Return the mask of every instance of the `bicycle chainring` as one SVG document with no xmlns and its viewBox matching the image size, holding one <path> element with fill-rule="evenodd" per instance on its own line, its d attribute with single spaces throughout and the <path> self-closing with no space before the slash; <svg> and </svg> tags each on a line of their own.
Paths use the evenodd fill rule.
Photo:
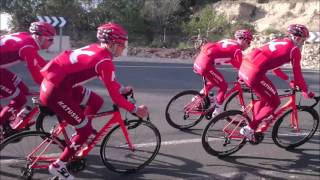
<svg viewBox="0 0 320 180">
<path fill-rule="evenodd" d="M 258 145 L 259 144 L 263 141 L 264 137 L 264 134 L 261 132 L 256 132 L 254 135 L 254 140 L 250 141 L 249 140 L 250 144 L 254 145 Z"/>
<path fill-rule="evenodd" d="M 75 159 L 71 160 L 71 162 L 67 164 L 67 169 L 71 171 L 72 172 L 78 172 L 84 170 L 87 164 L 87 163 L 86 159 L 82 158 L 77 158 L 79 159 Z"/>
</svg>

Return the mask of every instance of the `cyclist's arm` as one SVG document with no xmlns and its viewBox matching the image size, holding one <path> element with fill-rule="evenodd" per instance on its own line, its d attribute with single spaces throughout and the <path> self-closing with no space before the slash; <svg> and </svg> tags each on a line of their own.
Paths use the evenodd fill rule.
<svg viewBox="0 0 320 180">
<path fill-rule="evenodd" d="M 308 92 L 308 89 L 305 81 L 302 74 L 300 62 L 301 60 L 301 54 L 299 49 L 297 48 L 296 48 L 292 50 L 291 57 L 291 61 L 293 69 L 294 79 L 294 80 L 302 91 L 304 92 Z"/>
<path fill-rule="evenodd" d="M 96 71 L 99 75 L 100 79 L 104 82 L 105 86 L 106 87 L 113 102 L 123 108 L 130 112 L 134 112 L 137 110 L 136 109 L 135 105 L 128 101 L 120 94 L 120 90 L 121 86 L 116 80 L 115 77 L 115 69 L 113 64 L 111 60 L 104 60 L 104 61 L 98 64 L 96 68 Z"/>
<path fill-rule="evenodd" d="M 26 61 L 27 67 L 29 70 L 33 79 L 36 83 L 40 85 L 43 79 L 43 77 L 40 72 L 41 68 L 45 66 L 46 62 L 38 53 L 36 49 L 34 47 L 30 46 L 29 47 L 23 48 L 20 53 L 20 57 L 24 60 Z"/>
<path fill-rule="evenodd" d="M 235 52 L 233 60 L 229 63 L 233 64 L 231 65 L 237 69 L 239 69 L 241 65 L 243 56 L 241 50 L 239 49 L 237 50 L 235 51 L 237 52 Z"/>
<path fill-rule="evenodd" d="M 273 70 L 272 69 L 272 73 L 279 77 L 280 78 L 286 81 L 289 79 L 288 75 L 284 72 L 280 69 L 282 68 L 278 68 Z"/>
</svg>

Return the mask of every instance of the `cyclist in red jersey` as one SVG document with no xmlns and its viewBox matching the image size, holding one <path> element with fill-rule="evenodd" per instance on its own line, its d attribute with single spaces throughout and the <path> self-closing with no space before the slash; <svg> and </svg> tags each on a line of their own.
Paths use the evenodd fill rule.
<svg viewBox="0 0 320 180">
<path fill-rule="evenodd" d="M 10 100 L 9 104 L 3 108 L 0 105 L 0 123 L 5 129 L 5 136 L 8 136 L 16 132 L 12 130 L 10 124 L 15 124 L 12 121 L 27 101 L 25 95 L 28 94 L 29 90 L 25 83 L 22 82 L 21 78 L 16 75 L 5 68 L 21 62 L 25 62 L 32 77 L 36 83 L 40 85 L 43 79 L 40 70 L 47 62 L 38 54 L 38 50 L 47 49 L 52 45 L 56 29 L 51 25 L 44 22 L 34 22 L 30 24 L 29 32 L 20 32 L 2 36 L 1 35 L 0 42 L 0 99 L 6 99 Z M 82 105 L 86 106 L 86 111 L 89 113 L 96 113 L 102 105 L 103 99 L 93 92 L 86 88 L 78 86 L 73 89 L 75 95 Z"/>
<path fill-rule="evenodd" d="M 280 105 L 280 100 L 278 96 L 277 90 L 271 81 L 267 78 L 266 74 L 269 70 L 273 70 L 275 74 L 284 80 L 288 80 L 288 76 L 283 73 L 279 67 L 286 63 L 291 63 L 293 70 L 294 80 L 300 88 L 304 97 L 309 98 L 313 96 L 314 92 L 308 92 L 308 88 L 302 75 L 300 63 L 301 59 L 301 49 L 305 40 L 309 35 L 309 30 L 303 25 L 297 24 L 293 24 L 288 27 L 289 38 L 275 39 L 261 46 L 260 48 L 254 49 L 242 63 L 239 72 L 239 76 L 255 93 L 259 98 L 261 100 L 254 104 L 254 114 L 255 118 L 249 125 L 242 128 L 240 133 L 246 136 L 250 140 L 252 140 L 254 132 L 262 121 L 263 119 L 268 120 L 272 118 L 274 110 Z"/>
<path fill-rule="evenodd" d="M 113 57 L 117 57 L 121 55 L 125 47 L 127 39 L 127 33 L 125 29 L 118 24 L 111 22 L 100 26 L 97 30 L 97 37 L 100 43 L 96 43 L 71 51 L 65 51 L 48 63 L 41 71 L 44 77 L 40 90 L 40 98 L 41 102 L 52 110 L 60 117 L 75 127 L 76 135 L 71 138 L 71 145 L 67 146 L 64 151 L 56 161 L 49 166 L 49 172 L 53 175 L 58 176 L 62 179 L 73 179 L 73 177 L 67 170 L 65 165 L 69 159 L 87 139 L 93 130 L 90 121 L 77 102 L 73 98 L 72 87 L 76 84 L 89 80 L 95 77 L 99 77 L 104 84 L 113 102 L 119 106 L 130 112 L 135 113 L 140 117 L 145 117 L 148 112 L 146 106 L 142 105 L 137 107 L 122 96 L 133 89 L 130 87 L 123 87 L 116 81 L 115 70 L 113 63 Z"/>
<path fill-rule="evenodd" d="M 0 99 L 6 99 L 10 100 L 9 104 L 3 108 L 0 107 L 0 124 L 5 128 L 5 132 L 9 135 L 13 133 L 13 132 L 9 124 L 10 121 L 14 119 L 17 113 L 27 101 L 25 95 L 29 91 L 27 86 L 22 82 L 21 78 L 16 75 L 5 68 L 17 63 L 22 62 L 26 62 L 28 69 L 31 74 L 34 81 L 40 84 L 42 80 L 42 77 L 40 73 L 40 68 L 45 65 L 45 60 L 38 54 L 38 50 L 43 49 L 48 49 L 53 41 L 53 37 L 56 33 L 55 29 L 49 24 L 41 22 L 32 22 L 29 29 L 30 33 L 26 32 L 21 32 L 5 35 L 0 37 Z"/>
<path fill-rule="evenodd" d="M 223 75 L 216 69 L 215 64 L 231 64 L 234 68 L 239 69 L 242 61 L 242 50 L 249 48 L 250 44 L 253 39 L 251 32 L 248 30 L 237 30 L 234 35 L 235 39 L 228 39 L 219 41 L 214 43 L 210 42 L 201 47 L 201 51 L 195 60 L 193 67 L 194 71 L 204 77 L 206 81 L 205 87 L 199 92 L 207 96 L 209 92 L 215 86 L 219 88 L 219 90 L 215 98 L 215 102 L 216 107 L 212 115 L 215 116 L 222 111 L 222 104 L 224 100 L 228 85 L 224 79 Z"/>
</svg>

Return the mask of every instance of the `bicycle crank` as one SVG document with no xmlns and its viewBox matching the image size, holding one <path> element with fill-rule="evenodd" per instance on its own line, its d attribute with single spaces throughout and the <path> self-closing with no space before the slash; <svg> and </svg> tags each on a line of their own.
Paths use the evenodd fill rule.
<svg viewBox="0 0 320 180">
<path fill-rule="evenodd" d="M 256 145 L 260 144 L 263 140 L 264 138 L 264 134 L 261 132 L 258 132 L 254 133 L 254 140 L 250 141 L 249 141 L 252 145 Z"/>
<path fill-rule="evenodd" d="M 69 162 L 67 166 L 68 170 L 72 171 L 73 172 L 78 172 L 84 170 L 87 164 L 87 163 L 86 159 L 82 158 L 78 158 L 80 159 L 73 159 L 70 163 Z"/>
</svg>

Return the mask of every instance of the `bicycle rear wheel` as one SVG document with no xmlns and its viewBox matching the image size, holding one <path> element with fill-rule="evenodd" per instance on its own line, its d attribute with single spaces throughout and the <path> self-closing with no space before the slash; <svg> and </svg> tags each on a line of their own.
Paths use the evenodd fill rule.
<svg viewBox="0 0 320 180">
<path fill-rule="evenodd" d="M 143 168 L 151 162 L 155 157 L 158 153 L 160 148 L 161 142 L 161 138 L 160 133 L 158 130 L 151 122 L 139 120 L 131 120 L 126 122 L 126 127 L 128 131 L 130 140 L 134 147 L 134 150 L 131 150 L 126 141 L 124 135 L 120 126 L 119 125 L 113 128 L 106 136 L 103 141 L 101 145 L 100 154 L 103 161 L 106 167 L 115 172 L 127 174 L 136 172 Z M 139 121 L 143 121 L 138 126 L 137 125 Z"/>
<path fill-rule="evenodd" d="M 48 133 L 34 131 L 25 132 L 19 133 L 10 137 L 0 144 L 0 162 L 1 166 L 0 171 L 0 179 L 40 179 L 47 179 L 52 176 L 49 174 L 47 168 L 50 163 L 57 159 L 64 149 L 64 145 L 62 144 L 61 140 L 54 138 Z M 32 168 L 31 164 L 36 160 L 34 159 L 39 158 L 36 162 Z M 46 144 L 48 146 L 45 152 L 41 153 L 45 148 Z M 43 143 L 40 147 L 40 145 L 43 141 Z M 54 143 L 50 143 L 53 141 Z"/>
<path fill-rule="evenodd" d="M 213 118 L 208 124 L 205 128 L 202 135 L 202 144 L 206 152 L 210 154 L 215 156 L 222 157 L 230 155 L 236 152 L 242 148 L 246 143 L 246 138 L 240 134 L 240 129 L 246 124 L 243 122 L 247 121 L 247 118 L 243 116 L 241 111 L 234 110 L 230 110 L 222 113 Z"/>
<path fill-rule="evenodd" d="M 272 134 L 272 138 L 275 144 L 280 147 L 283 148 L 288 149 L 292 149 L 299 146 L 303 144 L 313 137 L 318 127 L 319 123 L 319 117 L 317 111 L 312 108 L 304 107 L 299 107 L 298 112 L 297 111 L 298 116 L 299 128 L 296 127 L 298 126 L 292 126 L 295 124 L 291 123 L 293 112 L 292 110 L 291 110 L 287 112 L 281 117 L 277 120 L 273 128 Z"/>
<path fill-rule="evenodd" d="M 182 130 L 188 129 L 194 126 L 200 122 L 204 116 L 207 109 L 210 105 L 210 101 L 209 101 L 208 97 L 195 99 L 194 98 L 198 97 L 202 97 L 198 91 L 192 90 L 188 90 L 179 93 L 172 98 L 169 102 L 166 108 L 165 113 L 166 119 L 169 124 L 170 125 L 175 128 Z"/>
</svg>

